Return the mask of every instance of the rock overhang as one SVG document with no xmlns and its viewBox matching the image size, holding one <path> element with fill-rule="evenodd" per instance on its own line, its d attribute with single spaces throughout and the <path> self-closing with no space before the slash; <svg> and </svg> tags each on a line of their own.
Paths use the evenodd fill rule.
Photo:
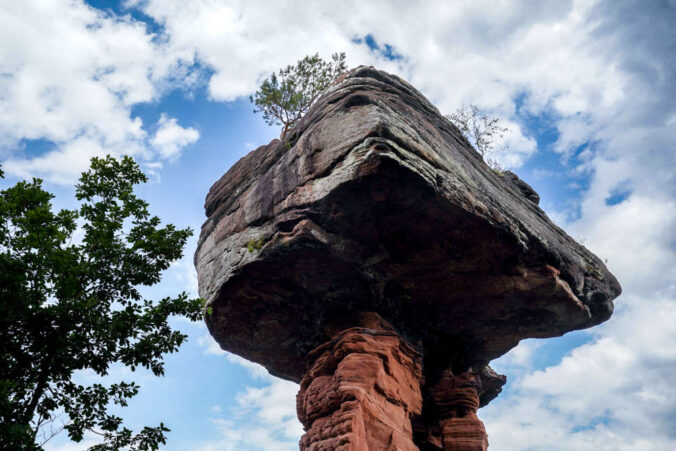
<svg viewBox="0 0 676 451">
<path fill-rule="evenodd" d="M 619 285 L 600 260 L 554 225 L 537 205 L 537 194 L 511 173 L 497 174 L 488 167 L 458 132 L 419 92 L 397 77 L 369 68 L 356 68 L 331 88 L 283 141 L 275 140 L 244 157 L 212 187 L 205 205 L 209 218 L 203 227 L 196 256 L 201 295 L 207 299 L 214 312 L 207 319 L 208 328 L 223 348 L 265 365 L 275 375 L 298 381 L 305 370 L 307 352 L 326 340 L 326 324 L 357 311 L 376 311 L 397 327 L 400 332 L 425 350 L 427 368 L 447 365 L 480 367 L 508 350 L 524 338 L 556 336 L 603 322 L 612 314 L 612 299 L 620 293 Z"/>
</svg>

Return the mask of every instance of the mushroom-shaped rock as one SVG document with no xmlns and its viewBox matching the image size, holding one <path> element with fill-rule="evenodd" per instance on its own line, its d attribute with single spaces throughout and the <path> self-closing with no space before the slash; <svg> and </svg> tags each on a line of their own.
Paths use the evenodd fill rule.
<svg viewBox="0 0 676 451">
<path fill-rule="evenodd" d="M 402 79 L 370 67 L 359 67 L 342 76 L 313 106 L 297 126 L 282 140 L 274 140 L 243 157 L 210 189 L 205 206 L 208 219 L 203 226 L 195 258 L 201 294 L 213 311 L 206 319 L 210 331 L 222 348 L 264 365 L 272 374 L 301 383 L 298 405 L 299 415 L 307 431 L 300 445 L 308 449 L 330 449 L 346 443 L 378 449 L 485 449 L 487 441 L 475 410 L 497 395 L 504 380 L 486 365 L 528 337 L 552 337 L 607 321 L 621 287 L 601 261 L 550 221 L 538 205 L 539 195 L 512 172 L 500 173 L 490 169 L 457 130 L 426 98 Z"/>
</svg>

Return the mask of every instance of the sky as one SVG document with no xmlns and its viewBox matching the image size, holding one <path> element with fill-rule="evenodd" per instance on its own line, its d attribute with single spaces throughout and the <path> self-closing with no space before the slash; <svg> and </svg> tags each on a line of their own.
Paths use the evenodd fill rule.
<svg viewBox="0 0 676 451">
<path fill-rule="evenodd" d="M 93 155 L 132 155 L 151 179 L 138 191 L 161 219 L 198 232 L 204 219 L 203 202 L 209 188 L 237 159 L 280 134 L 254 113 L 248 97 L 268 74 L 315 51 L 325 58 L 344 50 L 349 67 L 365 64 L 402 76 L 427 96 L 445 114 L 463 105 L 477 104 L 507 126 L 506 142 L 511 150 L 495 157 L 541 193 L 541 206 L 553 220 L 605 261 L 624 287 L 611 320 L 597 327 L 546 340 L 526 340 L 491 365 L 509 378 L 503 394 L 479 412 L 494 450 L 641 450 L 676 449 L 676 55 L 676 2 L 672 0 L 617 1 L 346 1 L 94 0 L 0 0 L 0 161 L 6 177 L 0 184 L 3 189 L 24 178 L 41 177 L 59 209 L 74 207 L 73 185 Z M 111 382 L 134 379 L 142 390 L 120 414 L 132 429 L 164 422 L 170 429 L 166 450 L 294 450 L 303 431 L 295 416 L 296 384 L 271 377 L 260 367 L 221 350 L 202 325 L 176 319 L 172 323 L 190 337 L 178 353 L 167 356 L 165 378 L 117 366 L 107 378 Z M 182 258 L 167 271 L 161 284 L 146 291 L 155 298 L 185 290 L 197 296 L 196 276 L 192 262 L 197 236 L 192 237 Z M 61 433 L 46 444 L 47 450 L 81 450 L 98 442 L 92 435 L 77 445 Z M 82 381 L 95 381 L 95 376 L 84 371 L 76 376 Z"/>
</svg>

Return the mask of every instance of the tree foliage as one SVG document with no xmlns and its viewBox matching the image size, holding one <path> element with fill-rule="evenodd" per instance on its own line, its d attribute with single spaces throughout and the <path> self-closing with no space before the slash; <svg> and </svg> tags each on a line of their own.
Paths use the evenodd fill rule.
<svg viewBox="0 0 676 451">
<path fill-rule="evenodd" d="M 503 141 L 504 136 L 508 129 L 501 126 L 499 118 L 495 117 L 488 117 L 485 111 L 474 105 L 467 107 L 463 106 L 457 109 L 455 113 L 446 116 L 461 132 L 466 139 L 473 145 L 475 149 L 486 161 L 493 169 L 500 170 L 502 169 L 500 165 L 495 159 L 491 158 L 492 153 L 498 151 L 507 151 L 508 147 Z"/>
<path fill-rule="evenodd" d="M 134 382 L 82 385 L 72 377 L 79 369 L 105 376 L 113 364 L 122 364 L 133 369 L 144 366 L 158 376 L 164 374 L 163 355 L 177 350 L 187 337 L 169 326 L 168 319 L 173 314 L 197 320 L 202 317 L 203 301 L 190 298 L 184 293 L 155 302 L 144 298 L 138 289 L 159 283 L 162 272 L 182 256 L 182 250 L 192 230 L 161 224 L 159 218 L 150 215 L 147 203 L 134 194 L 134 186 L 147 180 L 132 158 L 115 159 L 110 156 L 102 159 L 93 158 L 90 170 L 82 174 L 75 192 L 81 206 L 75 210 L 52 211 L 52 195 L 43 189 L 41 180 L 24 181 L 0 192 L 0 449 L 38 449 L 53 435 L 65 429 L 71 440 L 79 442 L 88 430 L 101 435 L 102 443 L 97 449 L 139 448 L 152 450 L 165 441 L 166 427 L 162 424 L 135 433 L 123 426 L 121 418 L 109 412 L 111 407 L 127 405 L 128 399 L 137 394 L 139 387 Z"/>
<path fill-rule="evenodd" d="M 278 74 L 272 74 L 269 78 L 264 80 L 257 91 L 250 97 L 250 101 L 255 105 L 254 113 L 261 112 L 268 125 L 283 125 L 281 135 L 282 139 L 287 132 L 297 124 L 300 118 L 304 115 L 319 96 L 333 81 L 338 75 L 346 70 L 345 53 L 334 53 L 331 61 L 325 61 L 316 54 L 312 56 L 307 56 L 295 64 L 279 70 Z"/>
</svg>

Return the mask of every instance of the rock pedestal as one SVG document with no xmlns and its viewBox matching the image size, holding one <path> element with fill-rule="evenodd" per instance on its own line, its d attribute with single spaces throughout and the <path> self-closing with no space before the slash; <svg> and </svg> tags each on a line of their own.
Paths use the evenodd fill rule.
<svg viewBox="0 0 676 451">
<path fill-rule="evenodd" d="M 486 433 L 475 411 L 497 396 L 506 380 L 487 365 L 526 338 L 548 338 L 599 324 L 611 316 L 620 285 L 601 260 L 555 225 L 540 207 L 537 192 L 511 172 L 499 173 L 487 166 L 458 129 L 417 90 L 401 78 L 366 66 L 344 73 L 314 104 L 289 134 L 255 150 L 233 165 L 211 188 L 205 203 L 206 216 L 195 256 L 200 296 L 208 300 L 207 328 L 223 349 L 265 366 L 271 374 L 299 383 L 298 414 L 307 431 L 300 445 L 305 449 L 360 449 L 483 450 L 487 447 Z"/>
<path fill-rule="evenodd" d="M 486 451 L 488 447 L 487 435 L 483 423 L 477 418 L 477 411 L 480 405 L 479 394 L 482 388 L 481 379 L 471 371 L 465 372 L 455 376 L 451 370 L 445 370 L 439 381 L 430 390 L 429 396 L 438 426 L 438 434 L 441 447 L 445 451 Z"/>
<path fill-rule="evenodd" d="M 422 377 L 422 356 L 418 350 L 399 335 L 394 329 L 375 314 L 368 314 L 365 321 L 358 321 L 355 326 L 338 331 L 331 340 L 312 351 L 308 359 L 314 362 L 302 379 L 297 401 L 298 416 L 307 431 L 300 441 L 301 450 L 418 450 L 413 441 L 413 431 L 411 419 L 420 415 L 422 411 L 421 381 Z"/>
<path fill-rule="evenodd" d="M 482 375 L 471 370 L 455 375 L 451 369 L 444 370 L 430 386 L 426 386 L 423 374 L 423 358 L 420 347 L 410 343 L 375 312 L 362 313 L 348 321 L 327 327 L 327 333 L 332 339 L 313 350 L 307 358 L 311 364 L 301 381 L 297 402 L 298 415 L 306 431 L 300 442 L 301 450 L 426 450 L 485 451 L 489 445 L 483 423 L 477 417 L 481 394 L 486 391 L 482 383 Z M 484 380 L 496 380 L 492 377 L 484 375 Z"/>
</svg>

